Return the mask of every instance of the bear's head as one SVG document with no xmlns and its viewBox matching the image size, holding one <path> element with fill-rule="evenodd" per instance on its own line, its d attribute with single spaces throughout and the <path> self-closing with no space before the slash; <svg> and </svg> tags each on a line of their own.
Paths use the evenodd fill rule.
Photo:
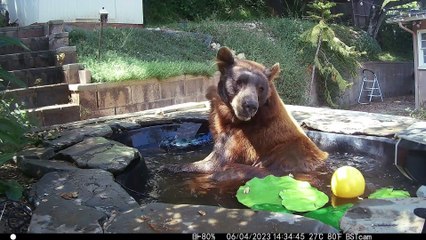
<svg viewBox="0 0 426 240">
<path fill-rule="evenodd" d="M 267 103 L 269 97 L 274 89 L 273 85 L 273 81 L 278 75 L 280 71 L 280 67 L 278 63 L 274 64 L 271 68 L 267 68 L 261 64 L 253 61 L 239 59 L 235 58 L 229 48 L 223 47 L 219 49 L 216 57 L 218 70 L 221 72 L 217 90 L 220 97 L 232 110 L 235 116 L 242 121 L 248 121 L 254 117 L 260 107 Z"/>
</svg>

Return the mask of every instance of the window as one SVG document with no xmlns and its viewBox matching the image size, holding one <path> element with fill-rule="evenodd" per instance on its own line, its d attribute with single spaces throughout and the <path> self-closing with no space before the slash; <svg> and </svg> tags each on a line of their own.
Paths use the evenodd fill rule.
<svg viewBox="0 0 426 240">
<path fill-rule="evenodd" d="M 418 31 L 418 54 L 419 68 L 424 69 L 426 69 L 426 30 L 420 30 L 422 31 Z"/>
</svg>

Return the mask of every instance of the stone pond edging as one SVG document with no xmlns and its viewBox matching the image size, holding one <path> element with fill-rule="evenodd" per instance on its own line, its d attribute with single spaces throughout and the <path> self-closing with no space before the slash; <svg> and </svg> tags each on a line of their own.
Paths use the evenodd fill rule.
<svg viewBox="0 0 426 240">
<path fill-rule="evenodd" d="M 38 179 L 30 191 L 30 199 L 35 206 L 28 232 L 33 233 L 81 233 L 85 232 L 98 233 L 120 233 L 213 232 L 335 232 L 337 230 L 318 221 L 297 215 L 256 211 L 245 209 L 228 209 L 211 206 L 157 203 L 153 203 L 141 206 L 114 180 L 114 175 L 123 170 L 123 167 L 143 159 L 133 149 L 108 139 L 115 133 L 160 123 L 168 123 L 175 119 L 186 120 L 207 120 L 209 108 L 208 102 L 197 102 L 177 105 L 134 113 L 106 117 L 42 128 L 40 133 L 44 136 L 45 147 L 24 150 L 17 158 L 18 165 L 25 173 Z M 412 118 L 339 110 L 287 105 L 289 110 L 300 124 L 309 128 L 327 132 L 346 134 L 359 134 L 391 137 L 413 126 L 423 126 L 422 122 Z M 384 232 L 420 232 L 424 219 L 414 216 L 412 212 L 413 206 L 421 205 L 426 207 L 426 198 L 420 196 L 404 200 L 404 209 L 391 200 L 374 200 L 355 205 L 349 212 L 347 219 L 342 219 L 342 223 L 349 223 L 341 227 L 344 232 L 375 232 L 372 222 L 377 221 L 376 215 L 380 215 L 381 203 L 389 213 L 411 216 L 406 221 L 406 227 L 398 228 L 391 224 L 381 226 L 377 231 Z M 364 219 L 352 228 L 354 216 Z M 417 140 L 422 134 L 415 130 Z M 404 136 L 410 136 L 410 131 L 405 131 Z M 118 159 L 117 163 L 111 162 L 111 158 Z M 422 129 L 424 136 L 426 132 Z"/>
</svg>

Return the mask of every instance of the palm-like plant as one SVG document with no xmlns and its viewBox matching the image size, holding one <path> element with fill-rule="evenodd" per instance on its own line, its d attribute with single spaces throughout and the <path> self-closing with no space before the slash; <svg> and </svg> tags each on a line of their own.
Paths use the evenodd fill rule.
<svg viewBox="0 0 426 240">
<path fill-rule="evenodd" d="M 4 99 L 4 90 L 7 89 L 10 84 L 14 84 L 20 86 L 25 87 L 25 84 L 0 66 L 0 142 L 0 165 L 4 164 L 12 158 L 27 142 L 25 135 L 29 128 L 29 123 L 26 119 L 26 115 L 19 110 L 19 105 L 12 106 L 12 101 Z M 15 181 L 0 179 L 0 194 L 4 193 L 9 199 L 18 200 L 22 195 L 22 187 Z M 29 50 L 22 42 L 16 39 L 5 36 L 0 36 L 0 47 L 11 46 L 13 45 L 20 46 L 25 49 Z"/>
<path fill-rule="evenodd" d="M 327 83 L 331 81 L 333 83 L 337 86 L 339 92 L 341 92 L 351 85 L 343 78 L 341 74 L 331 62 L 329 54 L 340 59 L 351 73 L 355 73 L 356 69 L 360 65 L 357 59 L 362 53 L 355 50 L 355 48 L 348 46 L 338 38 L 336 37 L 335 33 L 329 24 L 332 20 L 341 16 L 343 14 L 331 14 L 331 8 L 337 5 L 333 2 L 317 0 L 307 6 L 313 11 L 308 11 L 309 17 L 318 23 L 302 34 L 302 40 L 311 43 L 316 49 L 314 57 L 314 61 L 309 91 L 312 93 L 312 89 L 316 87 L 315 79 L 317 79 L 316 72 L 318 68 L 319 75 L 324 79 L 324 96 L 327 103 L 331 106 L 336 107 L 336 106 L 332 99 Z M 313 97 L 314 94 L 309 94 Z M 313 100 L 315 103 L 317 100 Z"/>
</svg>

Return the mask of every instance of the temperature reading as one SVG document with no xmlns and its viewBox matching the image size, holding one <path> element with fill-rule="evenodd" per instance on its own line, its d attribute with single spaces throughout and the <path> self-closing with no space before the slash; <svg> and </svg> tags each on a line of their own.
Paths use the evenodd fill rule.
<svg viewBox="0 0 426 240">
<path fill-rule="evenodd" d="M 322 240 L 324 239 L 324 235 L 321 233 L 309 233 L 309 237 L 308 240 Z"/>
<path fill-rule="evenodd" d="M 340 240 L 342 237 L 343 236 L 339 233 L 328 233 L 327 236 L 327 240 Z"/>
</svg>

